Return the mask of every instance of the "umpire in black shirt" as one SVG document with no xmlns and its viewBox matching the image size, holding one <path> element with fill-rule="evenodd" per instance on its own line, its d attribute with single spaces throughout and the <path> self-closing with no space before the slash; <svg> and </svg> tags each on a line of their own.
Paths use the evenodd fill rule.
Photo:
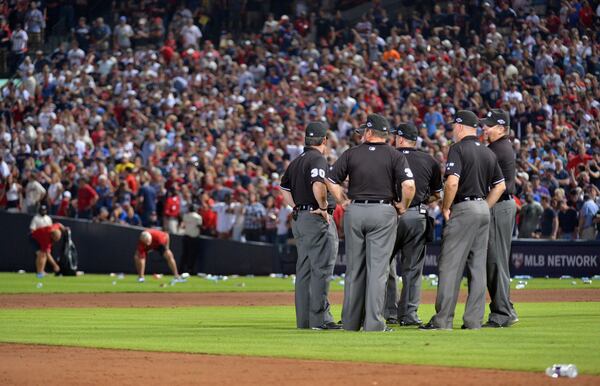
<svg viewBox="0 0 600 386">
<path fill-rule="evenodd" d="M 296 266 L 295 299 L 297 327 L 322 330 L 341 329 L 340 325 L 336 324 L 331 314 L 328 298 L 329 286 L 328 279 L 333 273 L 339 243 L 336 226 L 330 217 L 336 205 L 332 197 L 329 201 L 325 179 L 329 168 L 324 155 L 327 148 L 327 128 L 322 122 L 312 122 L 306 127 L 304 152 L 289 165 L 282 178 L 281 185 L 285 203 L 294 207 L 292 229 L 297 245 L 298 258 Z"/>
<path fill-rule="evenodd" d="M 432 156 L 425 152 L 416 149 L 418 134 L 416 127 L 411 123 L 400 124 L 395 133 L 395 145 L 399 152 L 405 156 L 413 174 L 416 188 L 416 193 L 409 207 L 404 215 L 399 216 L 395 246 L 391 258 L 391 263 L 386 295 L 385 316 L 388 324 L 398 323 L 403 326 L 418 325 L 422 324 L 417 313 L 420 302 L 421 278 L 426 250 L 425 246 L 427 226 L 427 205 L 440 199 L 442 188 L 442 179 L 440 165 Z M 402 289 L 399 300 L 397 296 L 397 258 L 400 258 L 402 274 Z"/>
<path fill-rule="evenodd" d="M 463 319 L 463 329 L 480 329 L 483 320 L 486 300 L 486 259 L 490 217 L 490 210 L 504 191 L 505 185 L 503 176 L 494 153 L 477 140 L 476 131 L 479 121 L 473 112 L 462 110 L 456 113 L 453 128 L 453 135 L 456 143 L 451 146 L 448 154 L 445 173 L 446 177 L 442 209 L 446 224 L 444 229 L 440 256 L 438 262 L 439 278 L 435 308 L 436 312 L 429 323 L 419 328 L 428 330 L 443 329 L 452 329 L 454 314 L 466 263 L 468 270 L 469 291 Z"/>
<path fill-rule="evenodd" d="M 510 282 L 509 261 L 512 235 L 516 214 L 516 205 L 513 199 L 515 192 L 515 179 L 516 169 L 515 156 L 511 142 L 508 138 L 510 123 L 509 113 L 499 109 L 492 109 L 482 122 L 489 144 L 488 148 L 494 152 L 505 179 L 506 189 L 490 212 L 491 216 L 490 221 L 487 257 L 487 285 L 491 300 L 488 322 L 482 327 L 507 327 L 517 322 L 518 318 L 510 299 Z"/>
<path fill-rule="evenodd" d="M 398 196 L 397 191 L 402 190 L 402 201 L 400 211 L 409 206 L 415 192 L 415 188 L 411 170 L 404 156 L 386 143 L 390 130 L 390 126 L 386 118 L 376 114 L 370 114 L 365 125 L 360 126 L 363 131 L 363 143 L 344 152 L 333 166 L 329 179 L 329 186 L 336 199 L 346 207 L 344 222 L 347 261 L 342 318 L 344 329 L 357 331 L 362 327 L 366 331 L 387 331 L 383 314 L 386 286 L 390 265 L 389 261 L 394 245 L 397 221 L 397 212 L 392 201 Z M 349 176 L 348 200 L 339 185 L 345 181 Z"/>
</svg>

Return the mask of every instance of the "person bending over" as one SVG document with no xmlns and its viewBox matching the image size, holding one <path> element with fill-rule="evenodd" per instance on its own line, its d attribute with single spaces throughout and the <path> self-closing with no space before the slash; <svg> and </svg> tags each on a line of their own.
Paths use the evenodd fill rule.
<svg viewBox="0 0 600 386">
<path fill-rule="evenodd" d="M 169 247 L 169 234 L 160 230 L 150 229 L 145 229 L 140 235 L 137 248 L 134 257 L 135 262 L 138 275 L 138 282 L 144 282 L 145 280 L 144 276 L 145 270 L 146 258 L 149 251 L 158 251 L 166 260 L 174 276 L 174 282 L 185 282 L 185 280 L 179 276 L 174 256 Z"/>
<path fill-rule="evenodd" d="M 62 232 L 65 228 L 61 223 L 56 223 L 51 225 L 35 229 L 31 234 L 31 238 L 36 246 L 36 269 L 37 277 L 41 278 L 45 276 L 45 266 L 48 261 L 56 275 L 58 275 L 60 271 L 60 267 L 53 258 L 51 254 L 53 243 L 58 242 L 62 236 Z"/>
</svg>

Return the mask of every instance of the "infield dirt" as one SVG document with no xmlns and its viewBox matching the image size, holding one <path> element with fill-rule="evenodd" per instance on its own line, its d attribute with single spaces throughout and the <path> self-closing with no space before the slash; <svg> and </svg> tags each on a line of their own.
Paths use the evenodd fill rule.
<svg viewBox="0 0 600 386">
<path fill-rule="evenodd" d="M 209 306 L 273 306 L 294 305 L 294 292 L 228 292 L 224 293 L 133 293 L 57 294 L 30 294 L 0 295 L 0 308 L 8 308 L 85 307 L 180 307 Z M 532 290 L 511 291 L 511 300 L 516 303 L 525 302 L 600 302 L 600 289 L 584 289 Z M 435 302 L 435 291 L 422 291 L 422 304 L 431 304 Z M 341 304 L 343 299 L 343 292 L 331 292 L 330 301 L 334 304 Z M 458 302 L 464 302 L 466 298 L 466 291 L 462 291 Z"/>
<path fill-rule="evenodd" d="M 250 357 L 115 350 L 33 345 L 0 344 L 0 385 L 97 385 L 182 384 L 259 385 L 399 385 L 491 385 L 599 385 L 600 377 L 592 376 L 580 376 L 575 379 L 552 379 L 541 373 L 408 365 L 398 365 Z"/>
</svg>

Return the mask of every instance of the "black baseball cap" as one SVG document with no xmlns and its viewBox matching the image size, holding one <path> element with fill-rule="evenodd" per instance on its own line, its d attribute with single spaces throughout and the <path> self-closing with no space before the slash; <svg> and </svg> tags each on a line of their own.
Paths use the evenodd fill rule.
<svg viewBox="0 0 600 386">
<path fill-rule="evenodd" d="M 477 116 L 471 111 L 465 110 L 459 110 L 456 114 L 452 123 L 458 123 L 467 126 L 475 128 L 479 126 L 479 120 Z"/>
<path fill-rule="evenodd" d="M 407 139 L 411 141 L 416 141 L 418 137 L 418 133 L 417 129 L 414 124 L 410 123 L 401 123 L 396 130 L 392 130 L 392 133 Z"/>
<path fill-rule="evenodd" d="M 491 109 L 487 114 L 485 118 L 481 120 L 481 124 L 491 127 L 497 125 L 501 125 L 506 127 L 510 125 L 510 118 L 509 113 L 501 109 Z"/>
<path fill-rule="evenodd" d="M 314 138 L 319 137 L 325 137 L 327 134 L 327 129 L 328 131 L 327 125 L 322 122 L 320 122 L 314 121 L 316 122 L 311 122 L 306 126 L 305 133 L 306 137 L 310 137 Z"/>
<path fill-rule="evenodd" d="M 390 132 L 391 130 L 390 124 L 386 118 L 378 114 L 369 114 L 366 123 L 360 126 L 359 131 L 363 131 L 366 129 L 376 130 L 382 132 Z"/>
</svg>

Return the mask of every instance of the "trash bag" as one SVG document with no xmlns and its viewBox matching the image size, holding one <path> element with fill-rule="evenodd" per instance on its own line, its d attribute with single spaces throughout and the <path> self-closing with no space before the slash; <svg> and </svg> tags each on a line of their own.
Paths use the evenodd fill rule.
<svg viewBox="0 0 600 386">
<path fill-rule="evenodd" d="M 71 238 L 71 233 L 70 229 L 66 229 L 63 236 L 63 244 L 62 253 L 58 262 L 60 269 L 61 274 L 65 276 L 75 276 L 77 271 L 78 265 L 78 256 L 76 247 L 74 243 Z"/>
</svg>

